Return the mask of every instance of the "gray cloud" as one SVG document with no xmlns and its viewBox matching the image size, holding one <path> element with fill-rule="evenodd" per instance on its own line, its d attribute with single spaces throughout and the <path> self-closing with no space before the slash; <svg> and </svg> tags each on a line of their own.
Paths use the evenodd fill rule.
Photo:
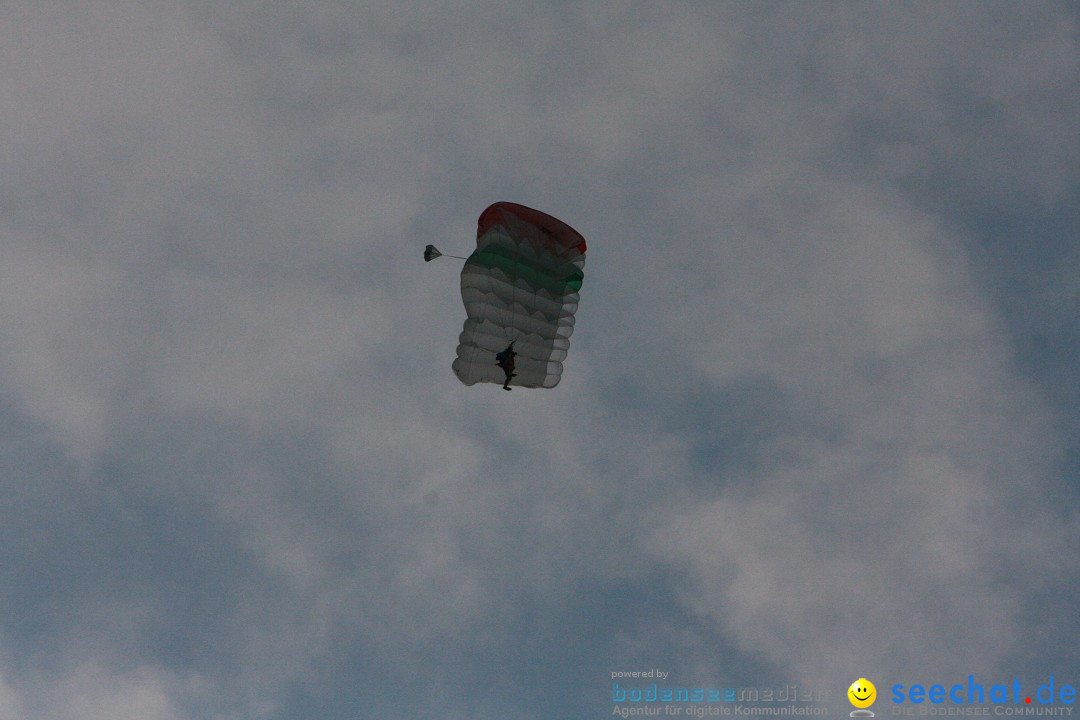
<svg viewBox="0 0 1080 720">
<path fill-rule="evenodd" d="M 41 717 L 554 717 L 606 712 L 611 670 L 663 663 L 679 682 L 753 684 L 786 680 L 838 689 L 860 674 L 908 682 L 980 672 L 1039 677 L 1065 672 L 1075 657 L 1073 514 L 1075 358 L 1076 328 L 1061 305 L 1075 294 L 1076 80 L 1075 20 L 1062 5 L 897 6 L 685 5 L 401 6 L 175 3 L 66 8 L 16 1 L 0 10 L 0 149 L 7 163 L 0 187 L 0 415 L 4 472 L 0 712 Z M 424 243 L 466 252 L 481 208 L 499 198 L 541 207 L 577 226 L 591 242 L 581 308 L 563 383 L 553 392 L 494 393 L 460 386 L 448 369 L 462 320 L 455 264 L 419 261 Z"/>
</svg>

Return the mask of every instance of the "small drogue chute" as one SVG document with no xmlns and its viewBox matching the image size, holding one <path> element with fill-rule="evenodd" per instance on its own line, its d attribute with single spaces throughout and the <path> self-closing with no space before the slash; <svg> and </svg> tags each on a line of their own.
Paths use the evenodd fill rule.
<svg viewBox="0 0 1080 720">
<path fill-rule="evenodd" d="M 429 262 L 434 259 L 444 256 L 435 246 L 430 244 L 425 247 L 424 254 L 424 258 L 425 262 Z M 467 258 L 454 255 L 445 255 L 448 257 L 464 260 Z"/>
</svg>

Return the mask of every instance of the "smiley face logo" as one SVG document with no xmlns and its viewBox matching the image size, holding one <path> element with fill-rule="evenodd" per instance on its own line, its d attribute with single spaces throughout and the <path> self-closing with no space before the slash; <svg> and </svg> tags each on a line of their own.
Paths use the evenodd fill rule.
<svg viewBox="0 0 1080 720">
<path fill-rule="evenodd" d="M 850 701 L 855 708 L 866 708 L 873 704 L 876 698 L 876 688 L 870 681 L 864 678 L 861 678 L 850 685 L 847 693 Z"/>
</svg>

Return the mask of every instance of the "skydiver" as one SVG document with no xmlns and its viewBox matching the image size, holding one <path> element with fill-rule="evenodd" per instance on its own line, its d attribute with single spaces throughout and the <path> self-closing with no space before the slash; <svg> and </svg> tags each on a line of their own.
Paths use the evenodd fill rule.
<svg viewBox="0 0 1080 720">
<path fill-rule="evenodd" d="M 514 342 L 511 341 L 506 349 L 496 354 L 496 364 L 504 371 L 506 378 L 502 389 L 509 391 L 513 389 L 508 386 L 511 379 L 517 375 L 514 372 L 515 367 L 514 358 L 517 354 L 513 349 Z"/>
</svg>

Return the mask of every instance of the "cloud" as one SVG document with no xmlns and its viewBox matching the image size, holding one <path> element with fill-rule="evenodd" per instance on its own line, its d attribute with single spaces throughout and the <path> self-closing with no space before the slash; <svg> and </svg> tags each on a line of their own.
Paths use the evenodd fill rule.
<svg viewBox="0 0 1080 720">
<path fill-rule="evenodd" d="M 1062 458 L 1051 411 L 1016 368 L 1012 347 L 949 232 L 900 198 L 803 172 L 797 179 L 781 176 L 749 193 L 753 205 L 739 206 L 704 264 L 715 269 L 716 290 L 689 315 L 672 314 L 676 336 L 699 338 L 696 365 L 703 375 L 702 397 L 715 399 L 695 415 L 701 444 L 713 447 L 716 491 L 675 502 L 655 528 L 649 547 L 684 572 L 681 596 L 692 611 L 735 639 L 740 647 L 814 684 L 855 672 L 905 677 L 975 668 L 1003 672 L 1032 630 L 1022 622 L 1028 588 L 1077 571 L 1074 565 L 1058 560 L 1075 528 L 1061 523 L 1045 490 Z M 1059 550 L 1029 558 L 1028 533 L 1039 527 L 1040 546 Z M 711 218 L 703 211 L 702 232 Z"/>
<path fill-rule="evenodd" d="M 0 421 L 4 422 L 5 658 L 0 704 L 53 716 L 136 713 L 142 717 L 573 716 L 607 710 L 604 678 L 615 666 L 665 663 L 683 680 L 750 682 L 758 676 L 829 685 L 855 675 L 1060 669 L 1069 649 L 1032 660 L 1029 639 L 1048 637 L 1037 607 L 1061 621 L 1060 638 L 1077 634 L 1063 599 L 1077 569 L 1066 557 L 1076 529 L 1067 507 L 1072 414 L 1047 391 L 1056 383 L 1075 395 L 1067 352 L 1056 362 L 1018 341 L 1024 323 L 1067 344 L 1076 328 L 1047 317 L 1076 288 L 1066 260 L 1075 182 L 1076 25 L 1059 6 L 915 7 L 552 5 L 524 10 L 493 1 L 468 12 L 426 5 L 380 10 L 333 2 L 315 7 L 198 3 L 60 11 L 29 2 L 4 5 L 1 149 L 9 163 L 0 184 Z M 469 249 L 480 209 L 500 198 L 545 208 L 581 229 L 591 247 L 565 380 L 554 392 L 491 393 L 459 385 L 448 370 L 462 319 L 454 262 L 422 263 L 418 252 L 428 241 L 456 254 Z M 1008 260 L 1001 216 L 1047 240 L 1048 251 L 1019 270 Z M 998 304 L 1006 266 L 1030 311 L 1021 322 Z"/>
</svg>

